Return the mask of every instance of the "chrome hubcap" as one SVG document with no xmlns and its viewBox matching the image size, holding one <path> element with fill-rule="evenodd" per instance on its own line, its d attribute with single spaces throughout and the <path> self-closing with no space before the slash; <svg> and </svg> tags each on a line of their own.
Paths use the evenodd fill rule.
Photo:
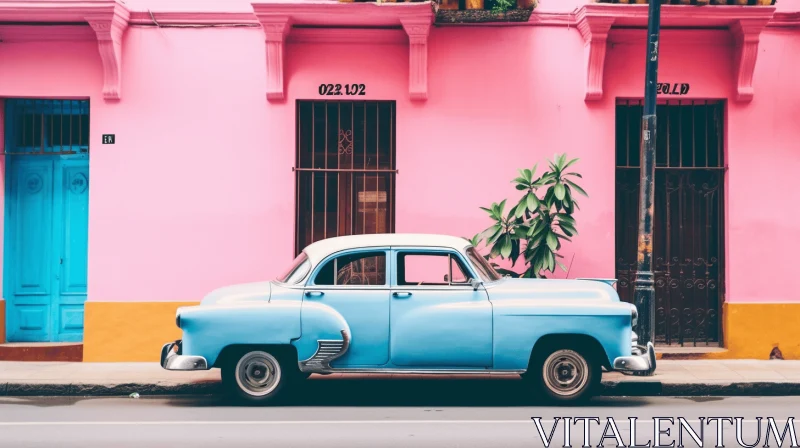
<svg viewBox="0 0 800 448">
<path fill-rule="evenodd" d="M 273 392 L 277 387 L 281 379 L 281 371 L 280 366 L 276 358 L 272 355 L 268 353 L 260 351 L 255 351 L 247 354 L 242 357 L 236 365 L 236 380 L 239 387 L 245 392 L 250 395 L 257 396 L 264 396 Z"/>
<path fill-rule="evenodd" d="M 567 396 L 577 394 L 586 386 L 588 379 L 588 365 L 586 360 L 579 354 L 572 350 L 562 349 L 553 353 L 545 360 L 543 368 L 543 376 L 546 387 L 554 393 L 563 396 Z"/>
</svg>

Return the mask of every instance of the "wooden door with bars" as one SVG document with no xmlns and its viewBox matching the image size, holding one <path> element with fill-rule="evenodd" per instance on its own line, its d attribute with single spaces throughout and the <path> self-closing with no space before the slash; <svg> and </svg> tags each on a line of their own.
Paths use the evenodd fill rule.
<svg viewBox="0 0 800 448">
<path fill-rule="evenodd" d="M 296 253 L 315 241 L 336 236 L 394 232 L 394 201 L 396 168 L 395 145 L 395 115 L 396 105 L 394 101 L 312 101 L 298 100 L 296 104 L 297 146 L 295 173 L 296 189 L 296 210 L 295 249 Z"/>
<path fill-rule="evenodd" d="M 670 100 L 657 104 L 658 123 L 654 206 L 653 263 L 656 297 L 656 313 L 655 328 L 657 344 L 719 346 L 722 340 L 719 314 L 723 295 L 723 220 L 725 159 L 724 154 L 724 101 Z M 633 302 L 637 255 L 642 101 L 620 101 L 616 107 L 616 268 L 620 298 Z"/>
</svg>

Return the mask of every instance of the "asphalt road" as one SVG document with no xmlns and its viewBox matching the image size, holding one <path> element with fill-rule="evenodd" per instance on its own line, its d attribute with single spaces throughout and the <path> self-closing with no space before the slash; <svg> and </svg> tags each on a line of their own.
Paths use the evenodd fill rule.
<svg viewBox="0 0 800 448">
<path fill-rule="evenodd" d="M 629 445 L 629 417 L 638 417 L 636 441 L 642 444 L 653 438 L 654 417 L 683 417 L 699 432 L 699 417 L 743 417 L 745 443 L 754 444 L 757 434 L 756 417 L 775 417 L 782 433 L 787 417 L 795 417 L 800 407 L 797 397 L 601 397 L 582 407 L 538 407 L 511 385 L 491 382 L 441 382 L 367 384 L 330 382 L 291 402 L 275 407 L 251 407 L 235 406 L 218 397 L 61 398 L 51 397 L 0 397 L 0 447 L 94 447 L 113 448 L 136 447 L 406 447 L 540 447 L 544 445 L 531 417 L 540 417 L 547 436 L 556 417 L 598 417 L 602 426 L 590 422 L 590 445 L 597 447 L 609 416 L 615 420 L 624 445 Z M 571 425 L 570 438 L 573 448 L 582 447 L 584 434 L 582 422 Z M 738 447 L 734 426 L 725 423 L 723 437 L 725 446 Z M 706 446 L 716 446 L 716 423 L 705 426 L 703 437 Z M 552 448 L 565 446 L 562 420 L 556 427 Z M 661 428 L 672 428 L 670 436 L 661 436 L 665 446 L 677 438 L 677 426 L 666 422 Z M 684 432 L 683 442 L 686 447 L 699 446 Z M 767 426 L 764 422 L 759 435 L 762 448 Z M 617 445 L 610 437 L 602 444 L 610 448 Z M 782 446 L 790 446 L 788 433 Z M 779 446 L 771 437 L 769 447 Z"/>
</svg>

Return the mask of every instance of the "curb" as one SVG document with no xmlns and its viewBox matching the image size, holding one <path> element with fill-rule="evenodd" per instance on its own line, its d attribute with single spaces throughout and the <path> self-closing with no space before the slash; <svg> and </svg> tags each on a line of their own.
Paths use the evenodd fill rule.
<svg viewBox="0 0 800 448">
<path fill-rule="evenodd" d="M 756 382 L 716 383 L 690 383 L 686 384 L 676 383 L 662 383 L 658 381 L 612 382 L 604 381 L 602 395 L 607 396 L 795 396 L 800 395 L 800 383 Z"/>
<path fill-rule="evenodd" d="M 0 385 L 0 396 L 12 397 L 17 396 L 126 396 L 136 392 L 142 395 L 204 395 L 216 393 L 220 388 L 220 384 L 216 382 L 202 383 L 172 384 L 163 385 L 148 383 L 129 383 L 108 385 L 102 384 L 44 384 L 40 383 L 32 384 L 10 383 Z"/>
<path fill-rule="evenodd" d="M 671 383 L 664 384 L 659 381 L 603 381 L 600 396 L 636 396 L 641 397 L 654 396 L 800 396 L 800 383 L 754 382 L 724 383 L 693 383 L 689 384 Z M 90 384 L 0 383 L 0 396 L 14 397 L 29 396 L 126 396 L 136 392 L 141 395 L 158 396 L 208 395 L 221 392 L 221 382 L 195 382 L 182 384 L 131 383 L 115 384 Z"/>
</svg>

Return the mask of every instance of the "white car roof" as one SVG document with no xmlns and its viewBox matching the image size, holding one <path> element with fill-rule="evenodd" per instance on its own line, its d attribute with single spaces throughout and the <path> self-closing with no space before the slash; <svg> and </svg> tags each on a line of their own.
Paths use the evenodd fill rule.
<svg viewBox="0 0 800 448">
<path fill-rule="evenodd" d="M 390 246 L 395 247 L 409 246 L 426 247 L 443 247 L 461 251 L 471 244 L 467 239 L 448 235 L 434 234 L 394 233 L 390 234 L 371 234 L 334 237 L 315 242 L 306 247 L 304 251 L 314 265 L 329 255 L 343 250 L 361 248 Z"/>
</svg>

